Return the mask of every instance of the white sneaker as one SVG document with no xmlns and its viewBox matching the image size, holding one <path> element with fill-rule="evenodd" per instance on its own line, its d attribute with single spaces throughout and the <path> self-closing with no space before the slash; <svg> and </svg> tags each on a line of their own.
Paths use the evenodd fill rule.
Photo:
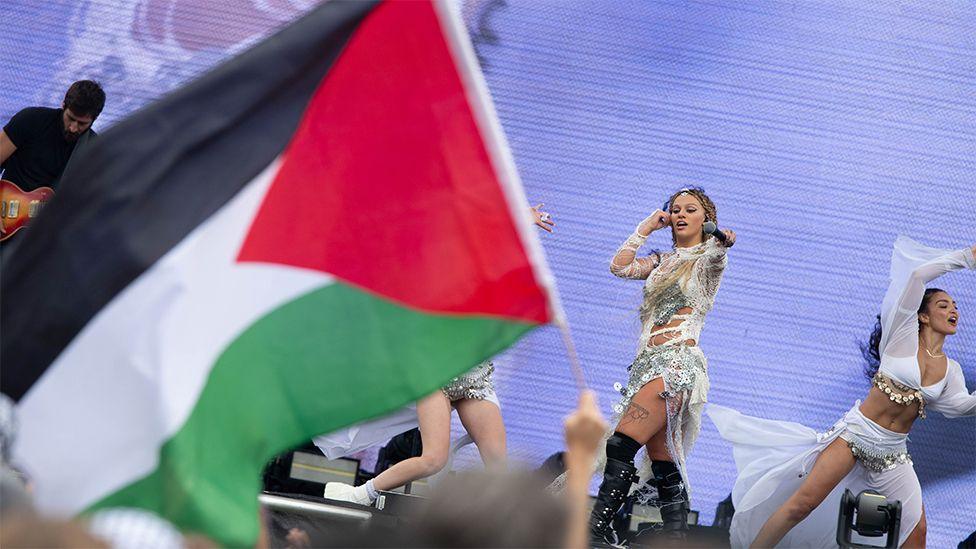
<svg viewBox="0 0 976 549">
<path fill-rule="evenodd" d="M 330 482 L 325 485 L 324 494 L 324 498 L 329 499 L 354 503 L 366 506 L 371 506 L 373 502 L 366 493 L 365 486 L 356 487 L 340 482 Z"/>
</svg>

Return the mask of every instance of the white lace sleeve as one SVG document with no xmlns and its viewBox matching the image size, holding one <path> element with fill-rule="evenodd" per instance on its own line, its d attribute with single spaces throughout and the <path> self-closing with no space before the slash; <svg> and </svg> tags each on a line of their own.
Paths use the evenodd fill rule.
<svg viewBox="0 0 976 549">
<path fill-rule="evenodd" d="M 955 360 L 949 360 L 946 376 L 946 384 L 940 396 L 932 402 L 928 403 L 928 408 L 937 411 L 950 418 L 969 416 L 976 416 L 976 391 L 969 393 L 965 384 L 965 380 L 960 365 Z"/>
<path fill-rule="evenodd" d="M 696 267 L 696 276 L 705 296 L 710 300 L 713 300 L 718 290 L 724 270 L 727 265 L 727 248 L 717 242 L 716 238 L 711 238 L 706 243 L 704 256 L 699 260 L 699 264 Z"/>
<path fill-rule="evenodd" d="M 637 250 L 643 245 L 647 237 L 635 232 L 620 246 L 610 263 L 610 272 L 618 277 L 632 279 L 647 279 L 658 264 L 653 257 L 636 258 Z"/>
<path fill-rule="evenodd" d="M 890 284 L 884 299 L 881 312 L 882 336 L 879 347 L 880 354 L 895 357 L 913 357 L 918 351 L 918 332 L 917 311 L 923 297 L 926 283 L 950 271 L 966 268 L 976 268 L 976 261 L 970 248 L 953 251 L 942 250 L 928 247 L 901 235 L 895 242 L 891 261 Z"/>
</svg>

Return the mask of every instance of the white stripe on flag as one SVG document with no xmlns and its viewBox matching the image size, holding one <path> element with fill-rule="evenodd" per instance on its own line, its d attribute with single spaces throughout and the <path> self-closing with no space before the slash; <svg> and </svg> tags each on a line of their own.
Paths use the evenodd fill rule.
<svg viewBox="0 0 976 549">
<path fill-rule="evenodd" d="M 22 436 L 16 441 L 15 456 L 36 479 L 37 505 L 46 512 L 73 514 L 155 470 L 160 447 L 180 429 L 194 407 L 216 358 L 252 323 L 280 305 L 334 280 L 326 274 L 278 265 L 234 262 L 253 218 L 279 166 L 277 159 L 228 203 L 119 294 L 92 319 L 35 384 L 18 406 Z"/>
</svg>

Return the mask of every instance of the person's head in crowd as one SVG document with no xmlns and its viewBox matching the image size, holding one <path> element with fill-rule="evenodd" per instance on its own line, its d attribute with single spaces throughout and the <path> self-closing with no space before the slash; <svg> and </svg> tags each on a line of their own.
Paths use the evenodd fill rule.
<svg viewBox="0 0 976 549">
<path fill-rule="evenodd" d="M 176 528 L 164 519 L 147 510 L 132 508 L 110 508 L 94 512 L 88 518 L 88 527 L 92 534 L 108 542 L 113 549 L 181 549 L 184 545 L 183 536 Z"/>
<path fill-rule="evenodd" d="M 92 535 L 80 523 L 40 518 L 33 516 L 21 516 L 14 520 L 5 518 L 0 533 L 0 547 L 9 548 L 49 548 L 72 549 L 108 549 L 109 545 L 102 540 Z"/>
<path fill-rule="evenodd" d="M 563 547 L 569 518 L 567 506 L 563 500 L 545 490 L 546 483 L 533 471 L 502 473 L 466 472 L 451 476 L 437 486 L 425 502 L 411 502 L 406 506 L 417 512 L 397 526 L 371 520 L 368 526 L 355 522 L 330 527 L 328 532 L 308 531 L 310 547 L 411 548 L 454 548 Z M 272 540 L 272 547 L 295 547 L 289 541 L 280 537 Z"/>
<path fill-rule="evenodd" d="M 435 490 L 429 505 L 414 526 L 414 536 L 421 546 L 438 547 L 562 547 L 568 519 L 568 510 L 560 499 L 546 491 L 546 482 L 538 475 L 527 472 L 494 473 L 471 472 L 448 478 Z"/>
</svg>

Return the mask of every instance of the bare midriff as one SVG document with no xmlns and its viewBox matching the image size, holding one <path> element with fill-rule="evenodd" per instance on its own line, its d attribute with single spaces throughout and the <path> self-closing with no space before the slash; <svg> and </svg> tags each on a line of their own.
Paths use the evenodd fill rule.
<svg viewBox="0 0 976 549">
<path fill-rule="evenodd" d="M 681 331 L 670 331 L 669 329 L 680 326 L 686 319 L 677 319 L 658 327 L 651 332 L 647 347 L 655 347 L 667 343 L 681 336 Z M 684 307 L 675 312 L 676 314 L 683 315 L 689 314 L 694 310 L 690 307 Z M 687 339 L 682 343 L 687 346 L 696 346 L 698 342 L 694 339 Z"/>
<path fill-rule="evenodd" d="M 864 416 L 888 430 L 900 433 L 908 433 L 918 415 L 919 405 L 917 401 L 907 405 L 895 403 L 880 389 L 876 386 L 872 386 L 868 395 L 862 403 L 859 409 Z"/>
</svg>

